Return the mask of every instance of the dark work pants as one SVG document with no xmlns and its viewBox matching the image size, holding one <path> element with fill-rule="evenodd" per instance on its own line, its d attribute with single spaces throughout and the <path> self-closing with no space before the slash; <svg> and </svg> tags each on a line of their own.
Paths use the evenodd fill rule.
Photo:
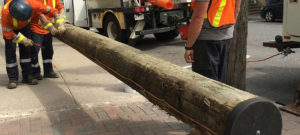
<svg viewBox="0 0 300 135">
<path fill-rule="evenodd" d="M 194 62 L 192 65 L 192 70 L 202 75 L 215 80 L 225 83 L 226 81 L 227 64 L 228 58 L 229 49 L 231 44 L 232 39 L 227 39 L 229 40 L 197 40 L 195 44 L 194 45 Z"/>
<path fill-rule="evenodd" d="M 18 80 L 18 66 L 16 58 L 16 43 L 12 43 L 14 42 L 11 40 L 7 40 L 4 36 L 5 44 L 5 52 L 6 64 L 6 68 L 9 79 L 10 80 Z M 27 77 L 32 74 L 31 61 L 31 51 L 32 47 L 26 47 L 22 44 L 19 44 L 20 63 L 22 71 L 22 76 L 24 77 L 22 78 Z M 30 25 L 27 26 L 21 30 L 14 31 L 16 34 L 20 32 L 26 37 L 28 38 L 32 38 L 31 37 Z"/>
<path fill-rule="evenodd" d="M 42 50 L 42 57 L 43 61 L 44 75 L 46 72 L 46 74 L 52 71 L 53 71 L 52 60 L 54 52 L 53 50 L 53 46 L 52 44 L 53 38 L 51 33 L 45 35 L 39 34 L 32 32 L 32 39 L 34 42 L 35 43 L 34 48 L 32 52 L 32 60 L 33 74 L 40 74 L 41 71 L 40 68 L 38 60 L 38 55 L 41 48 Z"/>
</svg>

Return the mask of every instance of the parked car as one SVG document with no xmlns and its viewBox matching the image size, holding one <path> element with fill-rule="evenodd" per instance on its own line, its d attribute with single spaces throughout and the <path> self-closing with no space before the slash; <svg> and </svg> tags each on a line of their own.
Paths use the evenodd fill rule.
<svg viewBox="0 0 300 135">
<path fill-rule="evenodd" d="M 266 5 L 267 6 L 264 6 L 261 10 L 261 17 L 267 21 L 268 22 L 276 21 L 274 20 L 277 19 L 282 19 L 283 17 L 283 0 L 269 0 Z"/>
</svg>

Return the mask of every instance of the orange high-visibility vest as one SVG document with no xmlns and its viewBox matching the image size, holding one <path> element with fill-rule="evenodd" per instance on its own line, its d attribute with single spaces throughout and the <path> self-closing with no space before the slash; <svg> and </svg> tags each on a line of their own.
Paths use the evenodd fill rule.
<svg viewBox="0 0 300 135">
<path fill-rule="evenodd" d="M 211 26 L 216 27 L 220 27 L 226 25 L 234 24 L 236 23 L 235 16 L 235 0 L 211 0 L 210 6 L 207 13 L 205 17 L 206 18 L 208 19 L 211 25 Z M 195 1 L 192 1 L 192 8 L 194 8 Z"/>
<path fill-rule="evenodd" d="M 53 4 L 52 8 L 56 8 L 56 1 L 54 0 L 52 0 L 52 6 Z M 47 6 L 47 2 L 48 1 L 44 0 L 44 5 Z M 39 20 L 38 24 L 42 24 L 41 20 Z"/>
</svg>

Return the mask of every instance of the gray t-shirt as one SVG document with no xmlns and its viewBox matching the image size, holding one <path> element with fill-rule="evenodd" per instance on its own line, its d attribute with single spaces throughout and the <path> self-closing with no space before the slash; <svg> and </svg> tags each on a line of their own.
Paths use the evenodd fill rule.
<svg viewBox="0 0 300 135">
<path fill-rule="evenodd" d="M 205 19 L 203 24 L 202 29 L 198 38 L 198 40 L 224 40 L 233 38 L 234 25 L 230 25 L 230 26 L 215 28 L 217 27 L 212 27 L 210 23 L 207 19 Z M 194 0 L 196 1 L 200 1 L 204 2 L 207 1 L 211 1 L 209 0 Z"/>
</svg>

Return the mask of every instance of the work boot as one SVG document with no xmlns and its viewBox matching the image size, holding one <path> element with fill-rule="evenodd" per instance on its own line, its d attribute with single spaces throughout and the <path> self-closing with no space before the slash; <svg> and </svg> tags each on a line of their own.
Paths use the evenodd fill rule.
<svg viewBox="0 0 300 135">
<path fill-rule="evenodd" d="M 52 71 L 48 73 L 44 73 L 44 78 L 59 78 L 59 76 L 57 75 L 58 74 L 53 71 Z"/>
<path fill-rule="evenodd" d="M 17 88 L 18 82 L 17 80 L 9 80 L 9 82 L 7 86 L 8 89 L 13 89 Z"/>
<path fill-rule="evenodd" d="M 30 85 L 37 85 L 38 83 L 37 79 L 35 79 L 31 76 L 27 76 L 29 77 L 23 77 L 22 83 L 24 83 Z"/>
<path fill-rule="evenodd" d="M 39 73 L 35 74 L 33 76 L 34 79 L 41 80 L 43 79 L 42 75 Z"/>
</svg>

